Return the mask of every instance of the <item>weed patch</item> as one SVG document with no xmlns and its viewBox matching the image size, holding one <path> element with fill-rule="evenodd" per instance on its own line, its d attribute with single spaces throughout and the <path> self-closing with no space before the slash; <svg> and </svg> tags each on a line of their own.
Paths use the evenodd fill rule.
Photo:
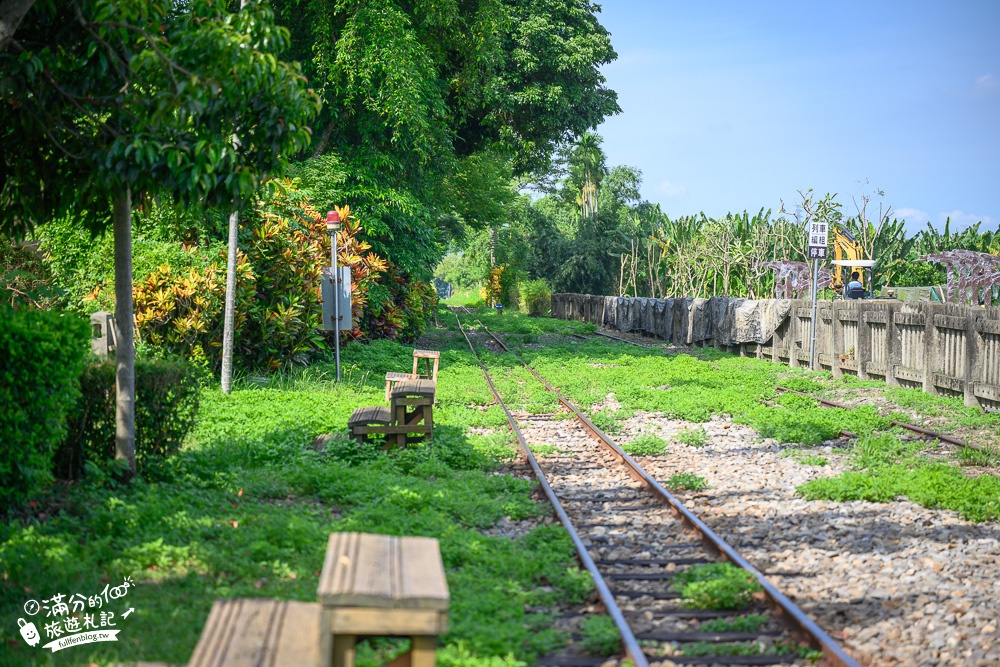
<svg viewBox="0 0 1000 667">
<path fill-rule="evenodd" d="M 706 621 L 699 625 L 698 630 L 705 632 L 755 632 L 765 625 L 768 621 L 768 617 L 760 614 L 750 614 L 745 616 L 735 616 L 728 619 L 723 618 Z"/>
<path fill-rule="evenodd" d="M 681 593 L 684 605 L 695 609 L 734 610 L 742 608 L 751 602 L 755 593 L 762 589 L 751 574 L 729 563 L 712 563 L 705 565 L 695 565 L 678 574 L 673 585 L 675 590 Z"/>
<path fill-rule="evenodd" d="M 702 477 L 689 473 L 676 473 L 666 481 L 665 486 L 671 490 L 688 490 L 699 491 L 708 487 L 707 481 Z"/>
<path fill-rule="evenodd" d="M 676 441 L 682 444 L 694 447 L 705 447 L 708 443 L 707 435 L 704 427 L 699 427 L 687 429 L 680 432 L 674 436 Z"/>
<path fill-rule="evenodd" d="M 613 655 L 619 652 L 621 647 L 621 637 L 611 617 L 606 615 L 592 615 L 584 619 L 582 626 L 582 643 L 589 654 L 603 657 Z"/>
<path fill-rule="evenodd" d="M 650 433 L 644 433 L 636 438 L 622 445 L 623 450 L 630 455 L 639 456 L 646 456 L 663 454 L 668 444 L 664 439 Z"/>
<path fill-rule="evenodd" d="M 954 466 L 931 460 L 919 455 L 923 445 L 920 441 L 905 442 L 890 434 L 862 437 L 854 447 L 852 464 L 854 469 L 836 477 L 816 479 L 797 488 L 800 495 L 809 500 L 822 499 L 839 501 L 860 500 L 875 502 L 887 502 L 903 497 L 929 508 L 956 510 L 965 519 L 973 521 L 988 521 L 1000 517 L 1000 477 L 985 474 L 971 479 Z"/>
</svg>

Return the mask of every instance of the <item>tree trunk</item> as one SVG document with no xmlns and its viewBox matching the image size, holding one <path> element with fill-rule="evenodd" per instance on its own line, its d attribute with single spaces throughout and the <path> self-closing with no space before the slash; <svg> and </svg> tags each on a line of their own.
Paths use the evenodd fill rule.
<svg viewBox="0 0 1000 667">
<path fill-rule="evenodd" d="M 0 53 L 6 51 L 14 34 L 25 16 L 36 0 L 3 0 L 0 4 Z"/>
<path fill-rule="evenodd" d="M 230 216 L 229 227 L 224 325 L 222 356 L 221 383 L 223 392 L 227 394 L 231 393 L 232 379 L 232 363 L 234 340 L 236 276 L 237 260 L 239 218 L 238 211 L 233 211 Z"/>
<path fill-rule="evenodd" d="M 116 361 L 116 416 L 115 459 L 127 462 L 127 479 L 136 475 L 135 447 L 135 376 L 134 319 L 132 287 L 131 198 L 130 189 L 126 187 L 114 201 L 113 222 L 116 312 L 114 317 Z"/>
</svg>

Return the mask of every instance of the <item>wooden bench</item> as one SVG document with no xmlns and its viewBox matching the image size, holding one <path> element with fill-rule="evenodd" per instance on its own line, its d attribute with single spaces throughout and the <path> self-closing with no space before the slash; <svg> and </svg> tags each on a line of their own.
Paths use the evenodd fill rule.
<svg viewBox="0 0 1000 667">
<path fill-rule="evenodd" d="M 390 399 L 390 392 L 393 384 L 398 381 L 412 379 L 417 379 L 413 374 L 401 372 L 387 372 L 385 378 L 386 382 L 385 399 L 388 403 Z"/>
<path fill-rule="evenodd" d="M 415 349 L 413 352 L 413 368 L 412 375 L 413 379 L 427 379 L 436 383 L 438 378 L 440 351 Z M 418 366 L 421 359 L 426 360 L 426 374 L 421 376 L 418 372 Z"/>
<path fill-rule="evenodd" d="M 415 438 L 426 437 L 429 442 L 433 437 L 433 408 L 436 392 L 436 383 L 430 380 L 416 379 L 400 380 L 390 391 L 391 411 L 393 424 L 388 432 L 396 436 L 396 446 L 405 447 L 408 436 L 415 434 Z"/>
<path fill-rule="evenodd" d="M 369 406 L 355 409 L 348 421 L 348 426 L 352 437 L 362 444 L 367 435 L 374 434 L 386 435 L 386 447 L 406 447 L 408 440 L 433 439 L 433 406 L 437 386 L 430 380 L 400 380 L 392 389 L 390 395 L 391 407 Z"/>
<path fill-rule="evenodd" d="M 336 667 L 354 667 L 356 641 L 361 635 L 412 637 L 412 648 L 407 659 L 397 659 L 394 664 L 408 664 L 412 667 L 436 667 L 436 637 L 448 630 L 449 593 L 437 540 L 432 538 L 387 536 L 359 533 L 335 533 L 330 536 L 318 587 L 318 599 L 322 609 L 322 628 L 332 636 L 324 664 Z"/>
<path fill-rule="evenodd" d="M 373 434 L 383 434 L 388 433 L 388 428 L 393 422 L 392 414 L 389 408 L 384 406 L 368 406 L 355 409 L 348 421 L 348 427 L 352 436 L 360 443 L 364 441 L 366 435 Z"/>
<path fill-rule="evenodd" d="M 321 604 L 267 599 L 230 599 L 218 600 L 214 603 L 188 667 L 327 667 L 321 660 L 329 658 L 331 637 L 324 625 Z"/>
</svg>

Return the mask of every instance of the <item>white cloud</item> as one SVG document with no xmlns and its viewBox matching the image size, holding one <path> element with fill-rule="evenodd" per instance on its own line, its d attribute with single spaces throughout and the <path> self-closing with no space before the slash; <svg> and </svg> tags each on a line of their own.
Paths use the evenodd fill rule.
<svg viewBox="0 0 1000 667">
<path fill-rule="evenodd" d="M 932 218 L 927 213 L 919 209 L 903 207 L 894 209 L 892 214 L 898 219 L 904 219 L 909 223 L 917 223 L 922 224 L 930 220 Z"/>
<path fill-rule="evenodd" d="M 962 230 L 978 222 L 983 222 L 979 231 L 987 231 L 997 226 L 997 221 L 990 216 L 971 214 L 966 213 L 960 210 L 940 213 L 938 217 L 941 225 L 945 223 L 946 219 L 950 218 L 951 222 L 950 228 L 953 232 Z"/>
<path fill-rule="evenodd" d="M 667 197 L 673 197 L 682 195 L 687 193 L 687 187 L 683 185 L 675 184 L 667 180 L 662 180 L 657 189 L 660 193 Z"/>
<path fill-rule="evenodd" d="M 992 92 L 1000 89 L 1000 78 L 990 72 L 977 77 L 974 81 L 974 86 L 977 91 L 984 92 Z"/>
</svg>

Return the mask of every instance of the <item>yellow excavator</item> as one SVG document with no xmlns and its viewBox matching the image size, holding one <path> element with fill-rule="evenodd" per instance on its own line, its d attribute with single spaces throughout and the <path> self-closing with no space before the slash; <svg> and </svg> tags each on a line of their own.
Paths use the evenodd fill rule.
<svg viewBox="0 0 1000 667">
<path fill-rule="evenodd" d="M 874 260 L 864 258 L 864 251 L 853 235 L 840 225 L 835 225 L 834 230 L 834 257 L 832 264 L 837 267 L 833 272 L 833 280 L 831 286 L 840 296 L 845 294 L 844 286 L 850 281 L 852 273 L 857 272 L 866 295 L 870 295 L 872 287 L 872 270 L 875 265 Z"/>
</svg>

